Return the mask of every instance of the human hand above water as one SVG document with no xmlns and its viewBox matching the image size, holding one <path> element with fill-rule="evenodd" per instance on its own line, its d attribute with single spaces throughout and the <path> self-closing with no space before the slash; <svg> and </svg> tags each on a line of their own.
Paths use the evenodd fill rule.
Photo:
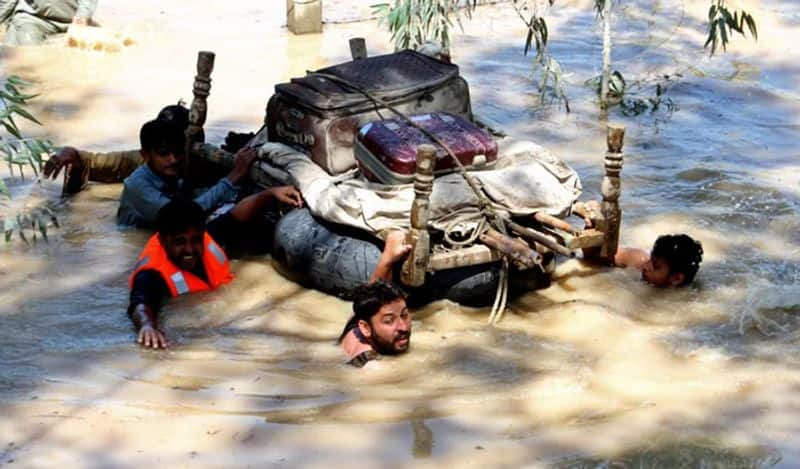
<svg viewBox="0 0 800 469">
<path fill-rule="evenodd" d="M 137 341 L 142 347 L 147 348 L 159 349 L 160 348 L 165 349 L 169 348 L 170 344 L 164 333 L 155 328 L 150 325 L 143 325 L 139 331 Z"/>
<path fill-rule="evenodd" d="M 282 186 L 271 188 L 270 191 L 274 198 L 278 201 L 293 207 L 299 208 L 303 206 L 303 201 L 301 193 L 293 186 L 289 185 L 290 186 Z"/>
<path fill-rule="evenodd" d="M 385 245 L 382 254 L 383 260 L 391 264 L 393 264 L 405 258 L 410 253 L 412 246 L 406 242 L 406 233 L 403 231 L 397 230 L 389 233 L 385 241 Z"/>
<path fill-rule="evenodd" d="M 55 180 L 63 168 L 68 168 L 75 165 L 82 165 L 83 163 L 80 157 L 78 150 L 72 147 L 67 146 L 60 149 L 56 154 L 52 155 L 44 165 L 43 172 L 45 178 L 51 178 Z"/>
<path fill-rule="evenodd" d="M 232 184 L 237 184 L 249 174 L 250 168 L 258 156 L 256 149 L 250 148 L 243 148 L 234 155 L 234 165 L 227 177 Z"/>
</svg>

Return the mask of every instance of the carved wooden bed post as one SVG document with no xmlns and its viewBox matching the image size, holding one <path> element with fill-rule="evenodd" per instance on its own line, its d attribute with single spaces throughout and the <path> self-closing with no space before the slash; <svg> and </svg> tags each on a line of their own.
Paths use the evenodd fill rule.
<svg viewBox="0 0 800 469">
<path fill-rule="evenodd" d="M 198 52 L 197 67 L 197 72 L 193 87 L 193 94 L 194 98 L 191 104 L 189 116 L 189 125 L 186 131 L 187 156 L 191 156 L 197 144 L 202 144 L 205 139 L 203 127 L 205 123 L 207 115 L 207 102 L 206 100 L 210 93 L 211 85 L 211 80 L 210 76 L 213 70 L 215 55 L 213 52 L 203 51 Z"/>
<path fill-rule="evenodd" d="M 415 198 L 412 205 L 410 218 L 411 224 L 411 229 L 407 236 L 407 241 L 413 247 L 402 267 L 401 276 L 402 283 L 409 286 L 420 286 L 424 284 L 427 269 L 430 258 L 430 237 L 427 230 L 430 208 L 430 196 L 432 191 L 434 176 L 434 168 L 436 160 L 436 148 L 431 145 L 423 144 L 418 147 L 417 152 L 416 169 L 414 183 Z"/>
<path fill-rule="evenodd" d="M 349 39 L 349 43 L 351 54 L 352 60 L 358 60 L 363 59 L 367 57 L 367 52 L 365 39 L 361 37 L 357 37 Z"/>
<path fill-rule="evenodd" d="M 625 130 L 624 126 L 617 124 L 609 124 L 607 130 L 607 152 L 604 159 L 605 173 L 601 186 L 601 191 L 603 199 L 602 206 L 602 211 L 604 222 L 602 229 L 604 237 L 600 252 L 600 257 L 610 264 L 614 264 L 614 257 L 618 247 L 621 222 L 621 210 L 619 204 L 619 199 L 621 191 L 620 173 L 623 166 L 623 156 L 622 151 Z"/>
</svg>

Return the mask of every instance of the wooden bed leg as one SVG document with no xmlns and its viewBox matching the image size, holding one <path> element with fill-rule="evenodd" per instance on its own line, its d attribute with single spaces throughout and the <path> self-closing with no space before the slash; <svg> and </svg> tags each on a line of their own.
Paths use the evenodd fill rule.
<svg viewBox="0 0 800 469">
<path fill-rule="evenodd" d="M 623 156 L 622 151 L 625 130 L 624 126 L 617 124 L 609 124 L 607 131 L 607 152 L 604 159 L 605 173 L 601 186 L 601 193 L 603 198 L 602 207 L 602 212 L 605 223 L 603 228 L 604 236 L 603 243 L 600 250 L 600 258 L 610 264 L 614 264 L 614 257 L 618 248 L 622 214 L 619 204 L 619 199 L 621 192 L 620 172 L 623 166 Z"/>
<path fill-rule="evenodd" d="M 401 280 L 404 285 L 417 287 L 424 284 L 427 269 L 430 258 L 430 237 L 427 230 L 430 208 L 430 198 L 434 177 L 433 173 L 436 160 L 436 147 L 426 144 L 418 146 L 414 186 L 415 198 L 412 205 L 410 217 L 411 229 L 407 235 L 407 242 L 413 247 L 402 267 Z"/>
<path fill-rule="evenodd" d="M 189 116 L 189 125 L 186 132 L 187 156 L 191 156 L 194 151 L 195 145 L 204 143 L 205 139 L 203 127 L 206 121 L 207 115 L 207 97 L 209 96 L 211 87 L 211 80 L 210 76 L 213 70 L 215 57 L 214 52 L 203 51 L 198 52 L 197 67 L 197 74 L 195 77 L 193 88 L 193 100 L 191 104 Z"/>
<path fill-rule="evenodd" d="M 366 46 L 365 39 L 361 37 L 357 37 L 349 39 L 349 43 L 351 54 L 352 60 L 358 60 L 363 59 L 367 57 L 367 51 Z"/>
</svg>

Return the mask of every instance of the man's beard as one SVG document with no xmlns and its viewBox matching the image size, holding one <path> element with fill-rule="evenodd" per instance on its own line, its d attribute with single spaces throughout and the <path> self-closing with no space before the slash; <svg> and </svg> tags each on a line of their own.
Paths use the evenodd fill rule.
<svg viewBox="0 0 800 469">
<path fill-rule="evenodd" d="M 387 341 L 373 333 L 371 337 L 372 341 L 372 345 L 376 352 L 382 355 L 395 355 L 407 352 L 410 345 L 410 331 L 397 333 L 392 341 Z M 405 348 L 399 349 L 395 346 L 395 342 L 404 338 L 408 339 Z"/>
</svg>

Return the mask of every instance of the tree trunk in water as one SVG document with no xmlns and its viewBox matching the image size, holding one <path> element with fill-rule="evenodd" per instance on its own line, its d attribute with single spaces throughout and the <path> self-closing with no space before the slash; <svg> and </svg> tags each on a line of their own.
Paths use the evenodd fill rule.
<svg viewBox="0 0 800 469">
<path fill-rule="evenodd" d="M 602 109 L 608 109 L 608 98 L 611 69 L 611 12 L 612 0 L 605 0 L 603 7 L 603 25 L 604 29 L 603 42 L 603 59 L 600 97 Z"/>
</svg>

